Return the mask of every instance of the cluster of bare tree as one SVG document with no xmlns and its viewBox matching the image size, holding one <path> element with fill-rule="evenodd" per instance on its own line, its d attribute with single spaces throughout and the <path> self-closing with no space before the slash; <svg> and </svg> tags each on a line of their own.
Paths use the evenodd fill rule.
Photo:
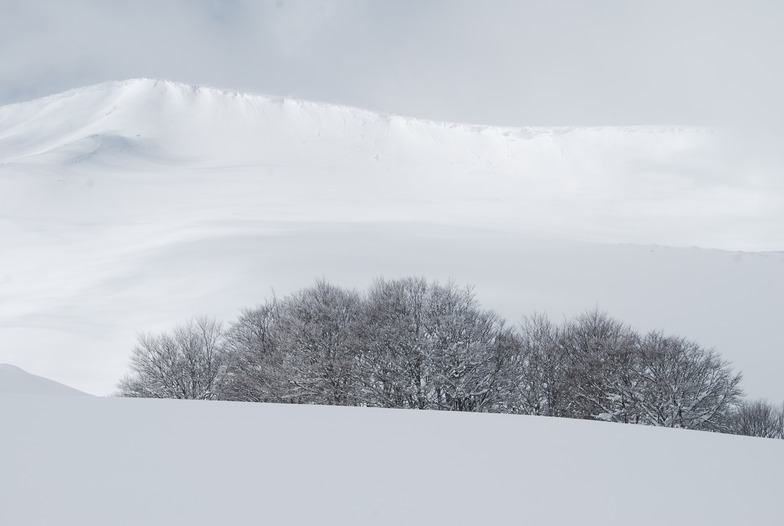
<svg viewBox="0 0 784 526">
<path fill-rule="evenodd" d="M 727 432 L 781 438 L 784 411 L 764 402 L 742 403 L 739 375 L 715 353 L 687 340 L 654 332 L 644 335 L 596 310 L 559 325 L 538 314 L 513 328 L 497 315 L 479 307 L 470 289 L 430 282 L 419 277 L 394 280 L 378 280 L 364 295 L 321 281 L 302 291 L 244 311 L 229 327 L 203 317 L 161 335 L 141 335 L 131 357 L 131 373 L 118 385 L 122 396 L 231 400 L 512 413 L 555 416 Z"/>
<path fill-rule="evenodd" d="M 730 432 L 735 434 L 767 438 L 784 439 L 784 404 L 777 407 L 766 401 L 742 401 L 731 415 L 730 426 Z"/>
</svg>

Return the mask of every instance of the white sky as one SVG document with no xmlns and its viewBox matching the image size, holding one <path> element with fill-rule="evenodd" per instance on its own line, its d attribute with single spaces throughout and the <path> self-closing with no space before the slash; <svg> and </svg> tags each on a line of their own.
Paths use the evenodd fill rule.
<svg viewBox="0 0 784 526">
<path fill-rule="evenodd" d="M 108 80 L 147 77 L 337 103 L 431 119 L 506 125 L 713 124 L 774 124 L 784 121 L 784 67 L 784 3 L 779 0 L 701 0 L 612 1 L 608 0 L 500 1 L 412 0 L 376 1 L 330 0 L 133 0 L 0 0 L 0 105 Z"/>
</svg>

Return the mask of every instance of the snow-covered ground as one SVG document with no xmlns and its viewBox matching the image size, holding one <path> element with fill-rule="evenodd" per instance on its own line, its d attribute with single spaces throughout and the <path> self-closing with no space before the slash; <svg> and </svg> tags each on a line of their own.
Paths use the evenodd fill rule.
<svg viewBox="0 0 784 526">
<path fill-rule="evenodd" d="M 20 370 L 0 368 L 0 524 L 17 526 L 64 525 L 93 526 L 119 525 L 310 524 L 350 526 L 383 525 L 571 524 L 622 525 L 780 525 L 784 441 L 660 428 L 527 416 L 219 402 L 125 399 L 63 395 Z M 10 372 L 24 394 L 3 389 Z"/>
<path fill-rule="evenodd" d="M 642 331 L 656 329 L 692 338 L 718 351 L 744 373 L 748 395 L 783 400 L 784 340 L 784 252 L 784 162 L 768 153 L 776 149 L 730 132 L 696 128 L 499 128 L 430 122 L 336 106 L 197 88 L 149 79 L 98 85 L 0 109 L 0 360 L 98 395 L 109 393 L 124 372 L 137 331 L 163 330 L 193 315 L 211 314 L 228 321 L 242 308 L 308 285 L 318 276 L 342 285 L 364 288 L 376 276 L 420 275 L 475 284 L 479 301 L 512 321 L 538 310 L 559 319 L 597 306 Z"/>
</svg>

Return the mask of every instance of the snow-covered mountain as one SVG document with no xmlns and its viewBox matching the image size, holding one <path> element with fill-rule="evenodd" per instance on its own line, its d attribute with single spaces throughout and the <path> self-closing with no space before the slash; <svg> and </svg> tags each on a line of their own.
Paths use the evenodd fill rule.
<svg viewBox="0 0 784 526">
<path fill-rule="evenodd" d="M 140 183 L 140 172 L 166 173 L 169 179 L 186 172 L 191 186 L 221 170 L 223 193 L 253 191 L 257 217 L 279 219 L 279 210 L 268 210 L 273 204 L 300 220 L 313 217 L 319 221 L 426 221 L 531 231 L 603 242 L 651 243 L 735 250 L 780 250 L 784 229 L 781 224 L 782 186 L 779 175 L 765 172 L 753 158 L 741 162 L 727 151 L 731 137 L 715 130 L 695 128 L 632 127 L 620 128 L 500 128 L 430 122 L 337 106 L 243 94 L 144 79 L 100 85 L 0 108 L 0 164 L 4 171 L 56 169 L 63 185 L 107 183 L 110 176 L 89 177 L 109 170 L 132 174 Z M 233 203 L 234 213 L 248 203 Z M 211 211 L 218 220 L 228 215 Z M 124 194 L 109 202 L 115 206 Z"/>
<path fill-rule="evenodd" d="M 19 526 L 57 524 L 87 526 L 123 525 L 308 524 L 351 526 L 380 525 L 572 524 L 621 525 L 776 525 L 780 523 L 784 441 L 672 429 L 528 416 L 219 402 L 15 395 L 0 391 L 0 524 Z"/>
<path fill-rule="evenodd" d="M 784 400 L 779 371 L 784 368 L 784 337 L 778 329 L 784 310 L 784 267 L 781 241 L 784 237 L 784 185 L 775 161 L 744 153 L 741 137 L 717 130 L 678 127 L 584 128 L 500 128 L 431 122 L 344 107 L 201 88 L 145 79 L 97 85 L 0 109 L 0 359 L 98 394 L 110 392 L 124 370 L 137 330 L 161 330 L 195 314 L 214 314 L 225 320 L 276 292 L 284 295 L 322 276 L 343 285 L 364 287 L 376 276 L 413 274 L 477 284 L 478 301 L 514 321 L 538 309 L 558 318 L 598 306 L 641 330 L 662 329 L 713 346 L 744 372 L 748 394 Z"/>
</svg>

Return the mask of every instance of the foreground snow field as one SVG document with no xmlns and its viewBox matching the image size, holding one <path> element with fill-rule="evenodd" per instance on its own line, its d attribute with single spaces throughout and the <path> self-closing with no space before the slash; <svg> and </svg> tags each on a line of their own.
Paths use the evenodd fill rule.
<svg viewBox="0 0 784 526">
<path fill-rule="evenodd" d="M 784 466 L 783 441 L 668 429 L 540 417 L 287 405 L 102 398 L 56 394 L 57 389 L 15 368 L 0 375 L 0 524 L 20 526 L 50 524 L 81 526 L 259 524 L 294 525 L 511 524 L 690 525 L 780 524 Z"/>
<path fill-rule="evenodd" d="M 782 170 L 765 146 L 742 137 L 700 128 L 499 128 L 429 122 L 342 107 L 212 90 L 149 79 L 98 85 L 0 109 L 0 359 L 97 395 L 110 393 L 123 373 L 138 331 L 160 331 L 194 315 L 211 314 L 226 321 L 275 293 L 285 295 L 323 277 L 340 285 L 364 288 L 377 276 L 417 275 L 475 285 L 479 302 L 514 322 L 538 309 L 557 319 L 597 307 L 643 331 L 661 329 L 715 348 L 745 374 L 743 385 L 749 396 L 783 400 L 784 334 L 779 328 L 784 312 L 784 252 L 784 201 Z"/>
</svg>

